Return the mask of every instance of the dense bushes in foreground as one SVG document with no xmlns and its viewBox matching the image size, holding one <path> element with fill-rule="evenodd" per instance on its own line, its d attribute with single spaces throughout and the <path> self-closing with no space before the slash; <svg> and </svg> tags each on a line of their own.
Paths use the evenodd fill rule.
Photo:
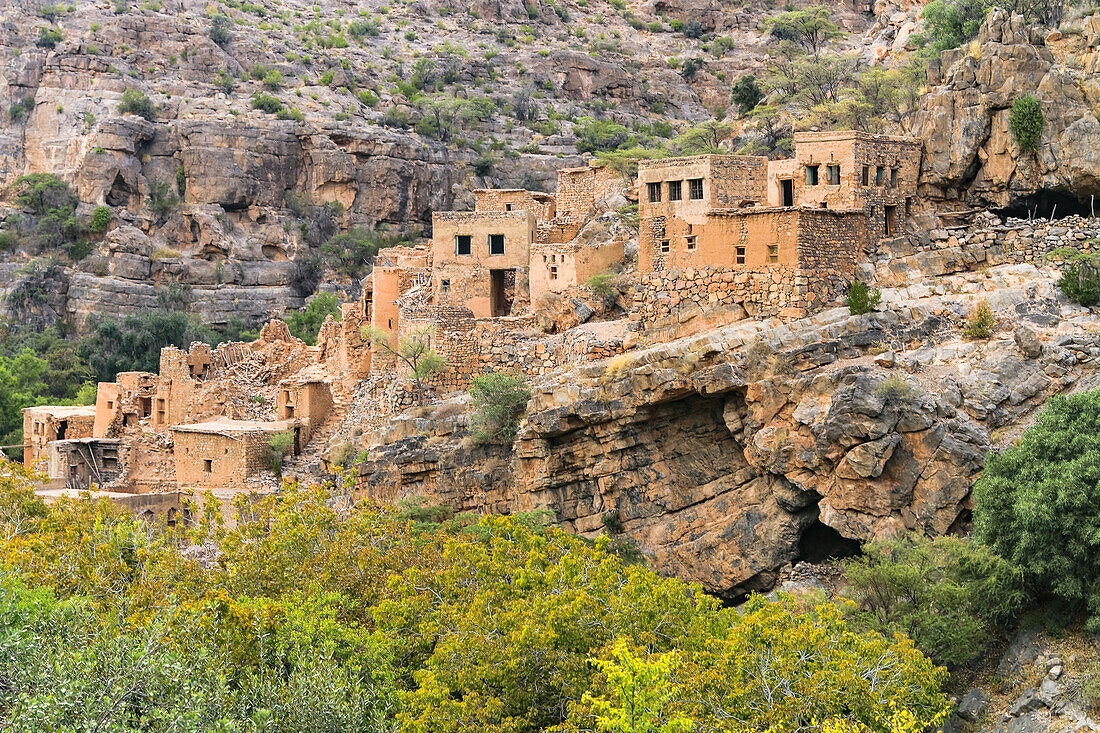
<svg viewBox="0 0 1100 733">
<path fill-rule="evenodd" d="M 0 466 L 0 558 L 7 569 L 0 586 L 0 677 L 6 681 L 0 704 L 0 723 L 27 731 L 37 719 L 46 729 L 276 731 L 580 731 L 793 730 L 819 724 L 840 731 L 917 731 L 941 718 L 948 701 L 937 691 L 945 675 L 904 639 L 857 632 L 834 604 L 803 607 L 790 598 L 753 600 L 739 610 L 723 608 L 700 589 L 621 561 L 600 542 L 589 543 L 527 517 L 454 518 L 443 524 L 414 524 L 393 511 L 348 504 L 327 492 L 288 485 L 285 495 L 244 507 L 241 526 L 228 530 L 206 515 L 192 532 L 146 525 L 106 505 L 75 501 L 46 508 L 34 499 L 24 470 L 6 462 Z"/>
</svg>

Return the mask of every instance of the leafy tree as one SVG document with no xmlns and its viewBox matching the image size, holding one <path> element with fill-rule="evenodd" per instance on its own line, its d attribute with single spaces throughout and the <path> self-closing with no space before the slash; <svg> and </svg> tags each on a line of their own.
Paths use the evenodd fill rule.
<svg viewBox="0 0 1100 733">
<path fill-rule="evenodd" d="M 721 143 L 729 139 L 733 131 L 732 125 L 714 120 L 710 120 L 690 128 L 677 137 L 672 143 L 672 148 L 680 155 L 712 154 L 721 152 Z"/>
<path fill-rule="evenodd" d="M 99 381 L 112 381 L 117 373 L 123 371 L 157 371 L 159 365 L 160 349 L 166 346 L 186 348 L 195 340 L 209 340 L 206 329 L 185 312 L 179 311 L 147 310 L 118 319 L 92 316 L 89 320 L 90 332 L 80 343 L 79 352 L 83 360 L 91 366 Z"/>
<path fill-rule="evenodd" d="M 613 645 L 607 652 L 609 658 L 592 660 L 606 679 L 607 697 L 587 694 L 581 701 L 590 708 L 598 731 L 602 733 L 687 733 L 695 729 L 694 721 L 683 715 L 669 712 L 674 708 L 675 685 L 671 675 L 679 663 L 676 653 L 636 656 L 624 643 L 620 642 Z"/>
<path fill-rule="evenodd" d="M 985 0 L 934 0 L 925 6 L 922 12 L 922 18 L 924 29 L 915 39 L 917 43 L 925 47 L 930 54 L 938 54 L 942 51 L 960 46 L 976 36 L 985 18 L 988 8 Z"/>
<path fill-rule="evenodd" d="M 367 326 L 362 326 L 363 337 L 406 366 L 414 381 L 416 387 L 417 405 L 425 405 L 425 396 L 424 381 L 446 368 L 446 360 L 437 354 L 430 344 L 431 330 L 427 328 L 416 331 L 406 336 L 395 338 L 385 331 Z"/>
<path fill-rule="evenodd" d="M 520 417 L 524 411 L 531 395 L 525 379 L 522 375 L 495 372 L 473 377 L 471 381 L 470 393 L 473 400 L 475 411 L 471 419 L 471 430 L 476 440 L 481 443 L 492 442 L 510 446 L 515 437 Z"/>
<path fill-rule="evenodd" d="M 105 231 L 109 225 L 112 217 L 111 209 L 107 206 L 98 206 L 93 212 L 92 221 L 89 229 L 94 232 L 100 233 Z"/>
<path fill-rule="evenodd" d="M 269 114 L 276 114 L 284 110 L 283 103 L 276 98 L 263 92 L 259 92 L 252 97 L 251 104 L 252 108 L 260 110 Z"/>
<path fill-rule="evenodd" d="M 151 121 L 155 115 L 155 106 L 146 94 L 135 88 L 130 87 L 124 91 L 118 108 L 119 112 L 125 114 L 133 114 Z"/>
<path fill-rule="evenodd" d="M 1064 296 L 1073 302 L 1086 307 L 1090 307 L 1100 302 L 1100 256 L 1092 253 L 1080 252 L 1071 248 L 1058 248 L 1047 254 L 1048 258 L 1062 260 L 1061 275 L 1056 284 Z"/>
<path fill-rule="evenodd" d="M 327 316 L 332 315 L 335 320 L 340 320 L 341 312 L 339 299 L 333 293 L 319 293 L 303 308 L 289 315 L 286 320 L 291 333 L 309 345 L 315 345 L 320 328 Z"/>
<path fill-rule="evenodd" d="M 703 29 L 701 23 L 695 19 L 689 19 L 684 25 L 683 30 L 685 37 L 692 39 L 699 39 L 703 34 Z"/>
<path fill-rule="evenodd" d="M 620 124 L 609 121 L 587 117 L 579 119 L 574 128 L 578 152 L 597 152 L 617 150 L 623 148 L 630 140 L 629 130 Z"/>
<path fill-rule="evenodd" d="M 764 26 L 776 39 L 793 41 L 803 46 L 816 57 L 828 42 L 842 35 L 840 27 L 832 21 L 832 10 L 823 6 L 815 6 L 802 10 L 787 11 L 765 21 Z"/>
<path fill-rule="evenodd" d="M 1019 147 L 1022 152 L 1037 151 L 1044 125 L 1044 116 L 1039 102 L 1033 95 L 1025 95 L 1014 102 L 1010 112 L 1009 123 L 1010 130 Z"/>
<path fill-rule="evenodd" d="M 148 183 L 149 189 L 146 200 L 147 204 L 158 220 L 162 220 L 175 209 L 179 202 L 179 197 L 172 190 L 170 184 L 162 181 L 153 180 Z"/>
<path fill-rule="evenodd" d="M 219 46 L 225 46 L 231 39 L 231 32 L 232 22 L 230 18 L 224 14 L 217 13 L 211 16 L 211 23 L 209 32 L 209 36 L 212 41 Z"/>
<path fill-rule="evenodd" d="M 1022 568 L 1033 592 L 1087 613 L 1089 630 L 1100 631 L 1100 539 L 1100 515 L 1094 510 L 1100 500 L 1100 390 L 1051 398 L 1031 428 L 1026 431 L 1016 446 L 988 456 L 982 475 L 973 488 L 975 535 L 1008 561 Z"/>
<path fill-rule="evenodd" d="M 872 312 L 877 308 L 881 300 L 881 292 L 878 288 L 869 289 L 867 285 L 858 280 L 854 280 L 850 285 L 847 298 L 847 304 L 852 315 L 862 315 Z"/>
<path fill-rule="evenodd" d="M 19 177 L 16 181 L 18 192 L 16 202 L 20 207 L 27 209 L 40 216 L 47 214 L 56 209 L 75 210 L 79 200 L 66 183 L 53 174 L 37 173 Z"/>
<path fill-rule="evenodd" d="M 39 36 L 36 42 L 36 46 L 43 48 L 53 48 L 64 39 L 61 30 L 43 27 L 39 29 Z"/>
<path fill-rule="evenodd" d="M 739 111 L 743 114 L 748 113 L 758 105 L 763 98 L 763 93 L 758 84 L 754 75 L 745 74 L 741 76 L 731 89 L 731 101 L 738 106 Z"/>
<path fill-rule="evenodd" d="M 346 232 L 332 237 L 321 248 L 325 261 L 337 271 L 352 279 L 358 279 L 364 276 L 373 264 L 378 253 L 382 249 L 406 244 L 410 241 L 409 234 L 361 228 L 354 228 Z"/>
<path fill-rule="evenodd" d="M 963 664 L 981 653 L 1001 625 L 1010 619 L 1024 601 L 1020 571 L 976 541 L 953 537 L 927 538 L 915 535 L 902 539 L 871 543 L 864 547 L 864 554 L 845 565 L 846 588 L 844 592 L 858 604 L 855 617 L 872 629 L 888 636 L 900 632 L 912 637 L 919 648 L 936 663 Z"/>
</svg>

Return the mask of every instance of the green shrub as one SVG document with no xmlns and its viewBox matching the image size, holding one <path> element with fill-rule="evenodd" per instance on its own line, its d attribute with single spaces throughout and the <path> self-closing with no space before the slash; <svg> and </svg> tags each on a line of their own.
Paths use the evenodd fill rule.
<svg viewBox="0 0 1100 733">
<path fill-rule="evenodd" d="M 878 306 L 881 300 L 881 291 L 876 288 L 870 289 L 863 283 L 855 279 L 850 285 L 847 298 L 847 304 L 850 310 L 853 315 L 861 315 L 869 313 L 875 310 Z"/>
<path fill-rule="evenodd" d="M 1051 398 L 1031 428 L 1025 432 L 1017 445 L 1001 453 L 991 453 L 973 490 L 975 534 L 1005 559 L 1021 567 L 1031 589 L 1039 596 L 1087 613 L 1089 631 L 1100 632 L 1100 512 L 1096 511 L 1100 503 L 1100 390 Z"/>
<path fill-rule="evenodd" d="M 120 104 L 118 106 L 118 111 L 124 114 L 134 114 L 150 121 L 155 116 L 155 107 L 149 97 L 142 92 L 134 88 L 129 88 L 123 92 Z"/>
<path fill-rule="evenodd" d="M 251 103 L 252 108 L 271 114 L 276 114 L 284 110 L 283 103 L 276 98 L 263 92 L 260 92 L 253 96 Z"/>
<path fill-rule="evenodd" d="M 282 89 L 284 85 L 284 78 L 282 73 L 273 69 L 266 72 L 262 80 L 265 88 L 271 91 L 278 91 Z"/>
<path fill-rule="evenodd" d="M 179 203 L 179 199 L 177 195 L 173 193 L 168 183 L 154 180 L 149 183 L 149 191 L 146 200 L 148 206 L 158 219 L 162 219 L 172 212 Z"/>
<path fill-rule="evenodd" d="M 34 99 L 33 95 L 29 95 L 13 103 L 9 107 L 9 116 L 14 123 L 22 120 L 27 117 L 34 107 Z"/>
<path fill-rule="evenodd" d="M 968 319 L 967 324 L 964 330 L 964 336 L 969 340 L 976 340 L 987 339 L 992 335 L 995 324 L 995 318 L 991 307 L 987 300 L 982 300 Z"/>
<path fill-rule="evenodd" d="M 53 174 L 37 173 L 19 177 L 16 181 L 17 193 L 16 202 L 21 208 L 28 209 L 36 215 L 42 216 L 58 209 L 69 211 L 75 210 L 79 200 L 69 185 Z"/>
<path fill-rule="evenodd" d="M 686 38 L 697 39 L 701 37 L 703 33 L 703 29 L 699 21 L 692 19 L 683 24 L 683 32 Z"/>
<path fill-rule="evenodd" d="M 271 435 L 266 443 L 261 448 L 261 460 L 276 476 L 281 477 L 284 457 L 293 449 L 295 441 L 294 431 L 283 431 Z"/>
<path fill-rule="evenodd" d="M 231 37 L 230 29 L 233 23 L 229 17 L 218 12 L 211 17 L 211 24 L 209 32 L 210 39 L 216 44 L 220 46 L 224 46 L 230 41 Z"/>
<path fill-rule="evenodd" d="M 63 37 L 60 30 L 44 27 L 39 29 L 39 36 L 36 42 L 36 46 L 44 48 L 54 48 L 56 44 L 62 41 Z"/>
<path fill-rule="evenodd" d="M 940 537 L 933 540 L 916 535 L 905 539 L 870 543 L 864 547 L 864 555 L 845 564 L 846 588 L 844 593 L 857 603 L 856 617 L 871 629 L 889 636 L 899 632 L 910 636 L 921 650 L 938 664 L 961 664 L 974 658 L 988 645 L 996 629 L 1010 619 L 1024 600 L 1021 572 L 979 542 L 955 537 Z"/>
<path fill-rule="evenodd" d="M 927 49 L 930 54 L 937 55 L 942 51 L 960 46 L 976 36 L 988 10 L 986 0 L 934 0 L 925 6 L 922 12 L 922 31 L 913 38 L 917 44 Z"/>
<path fill-rule="evenodd" d="M 109 225 L 112 217 L 111 209 L 107 206 L 98 206 L 93 212 L 91 224 L 89 228 L 91 232 L 101 233 L 105 231 Z"/>
<path fill-rule="evenodd" d="M 603 298 L 608 298 L 616 293 L 614 286 L 615 274 L 610 272 L 606 272 L 591 276 L 586 282 L 585 285 L 599 296 Z"/>
<path fill-rule="evenodd" d="M 1100 255 L 1080 252 L 1069 248 L 1060 248 L 1049 253 L 1048 257 L 1064 259 L 1064 263 L 1061 268 L 1061 275 L 1056 284 L 1066 298 L 1082 306 L 1090 307 L 1100 302 Z"/>
<path fill-rule="evenodd" d="M 500 163 L 500 158 L 490 154 L 482 154 L 474 161 L 472 166 L 476 176 L 485 176 L 491 173 L 494 166 Z"/>
<path fill-rule="evenodd" d="M 290 109 L 283 109 L 276 112 L 276 118 L 280 120 L 292 120 L 300 123 L 305 121 L 304 114 L 298 108 L 294 108 Z"/>
<path fill-rule="evenodd" d="M 890 376 L 883 380 L 876 388 L 875 394 L 887 401 L 898 402 L 907 402 L 920 394 L 920 390 L 910 382 L 899 376 Z"/>
<path fill-rule="evenodd" d="M 473 437 L 479 443 L 492 442 L 510 446 L 514 440 L 520 417 L 525 409 L 531 395 L 525 379 L 522 375 L 497 372 L 476 376 L 472 379 L 470 391 L 475 409 L 470 424 Z"/>
<path fill-rule="evenodd" d="M 604 120 L 597 120 L 589 117 L 580 119 L 574 128 L 578 152 L 591 152 L 610 151 L 620 149 L 630 142 L 629 130 L 620 124 Z"/>
<path fill-rule="evenodd" d="M 319 293 L 303 308 L 289 315 L 286 321 L 292 335 L 302 340 L 309 345 L 315 345 L 320 328 L 327 316 L 332 315 L 335 320 L 340 320 L 341 313 L 340 306 L 340 300 L 333 293 Z"/>
<path fill-rule="evenodd" d="M 0 231 L 0 252 L 1 252 L 13 249 L 18 245 L 19 241 L 18 237 L 14 233 L 7 231 Z"/>
<path fill-rule="evenodd" d="M 1037 151 L 1044 125 L 1044 116 L 1039 102 L 1033 95 L 1026 95 L 1017 99 L 1012 106 L 1009 119 L 1009 126 L 1019 148 L 1022 152 Z"/>
</svg>

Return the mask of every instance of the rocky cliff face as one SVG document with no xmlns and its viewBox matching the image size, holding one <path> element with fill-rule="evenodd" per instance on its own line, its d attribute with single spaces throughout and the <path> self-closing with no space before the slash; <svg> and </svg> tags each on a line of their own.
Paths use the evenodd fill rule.
<svg viewBox="0 0 1100 733">
<path fill-rule="evenodd" d="M 920 183 L 924 194 L 949 204 L 1034 209 L 1041 216 L 1057 215 L 1054 206 L 1059 203 L 1062 214 L 1088 212 L 1092 196 L 1100 193 L 1100 82 L 1100 15 L 1086 18 L 1080 33 L 1069 36 L 1028 25 L 1023 19 L 998 9 L 991 12 L 972 44 L 947 52 L 932 62 L 928 74 L 929 88 L 908 125 L 910 133 L 926 142 Z M 1027 93 L 1039 99 L 1045 119 L 1040 145 L 1036 152 L 1021 151 L 1008 126 L 1012 103 Z"/>
<path fill-rule="evenodd" d="M 360 490 L 386 502 L 414 495 L 468 510 L 510 512 L 549 507 L 567 527 L 590 536 L 619 526 L 662 570 L 690 579 L 727 598 L 770 587 L 786 563 L 851 551 L 851 542 L 915 531 L 939 534 L 967 522 L 969 494 L 989 448 L 1013 434 L 1049 395 L 1095 381 L 1100 351 L 1094 316 L 1059 299 L 1052 285 L 1056 273 L 1027 264 L 998 264 L 998 250 L 976 237 L 963 257 L 948 246 L 937 252 L 893 253 L 879 264 L 885 284 L 899 271 L 920 279 L 885 288 L 883 311 L 858 318 L 840 307 L 789 325 L 749 321 L 576 369 L 538 385 L 513 450 L 468 447 L 461 400 L 438 407 L 435 415 L 398 418 L 379 438 L 361 472 Z M 978 300 L 988 300 L 998 316 L 999 330 L 989 341 L 964 341 L 960 331 Z"/>
<path fill-rule="evenodd" d="M 555 169 L 578 164 L 573 122 L 589 114 L 643 130 L 652 122 L 701 120 L 729 105 L 729 86 L 745 71 L 759 72 L 768 42 L 759 23 L 770 11 L 763 4 L 734 8 L 697 2 L 624 7 L 494 0 L 469 5 L 437 0 L 406 4 L 284 0 L 219 4 L 196 0 L 53 3 L 15 1 L 0 5 L 3 125 L 0 129 L 0 184 L 9 187 L 23 174 L 56 173 L 78 192 L 85 221 L 97 204 L 112 207 L 110 231 L 94 240 L 94 254 L 77 262 L 43 261 L 26 270 L 30 259 L 44 255 L 24 247 L 0 253 L 0 295 L 37 288 L 37 269 L 49 268 L 50 296 L 29 306 L 6 302 L 3 315 L 38 323 L 61 315 L 80 324 L 89 313 L 123 314 L 156 304 L 157 288 L 170 281 L 189 286 L 190 308 L 215 325 L 235 315 L 254 322 L 300 306 L 314 285 L 301 266 L 332 233 L 357 226 L 427 229 L 432 210 L 471 206 L 469 190 L 481 186 L 551 187 Z M 729 36 L 733 48 L 673 31 L 671 22 L 698 18 L 707 32 Z M 131 88 L 147 95 L 154 108 L 146 118 L 118 110 L 123 93 Z M 707 60 L 690 80 L 668 61 L 690 56 Z M 253 108 L 252 99 L 263 92 L 283 106 L 283 116 Z M 180 203 L 154 213 L 148 203 L 158 186 Z M 856 12 L 844 11 L 837 18 L 858 35 L 869 23 Z M 0 208 L 4 230 L 17 232 L 21 211 Z M 212 16 L 228 16 L 226 39 L 211 40 Z M 322 287 L 356 287 L 330 272 L 321 277 Z M 458 115 L 452 106 L 469 98 L 480 105 Z"/>
</svg>

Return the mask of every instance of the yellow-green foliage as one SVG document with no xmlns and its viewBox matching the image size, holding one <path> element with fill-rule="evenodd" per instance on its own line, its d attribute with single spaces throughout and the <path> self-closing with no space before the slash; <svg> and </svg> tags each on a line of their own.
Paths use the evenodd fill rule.
<svg viewBox="0 0 1100 733">
<path fill-rule="evenodd" d="M 632 699 L 644 700 L 649 730 L 782 731 L 825 720 L 861 731 L 916 731 L 939 722 L 950 706 L 939 688 L 945 677 L 907 639 L 857 632 L 832 603 L 804 609 L 788 597 L 754 599 L 740 609 L 728 609 L 699 588 L 620 560 L 609 537 L 591 543 L 546 525 L 543 517 L 454 517 L 441 524 L 362 504 L 339 510 L 330 493 L 286 483 L 282 494 L 254 502 L 233 527 L 224 527 L 215 512 L 201 514 L 193 531 L 146 524 L 110 504 L 79 500 L 45 506 L 34 498 L 25 470 L 0 463 L 0 561 L 11 573 L 0 577 L 0 612 L 5 620 L 5 678 L 13 682 L 0 713 L 0 726 L 29 732 L 24 720 L 46 721 L 50 729 L 91 729 L 98 721 L 113 731 L 133 731 L 135 705 L 150 730 L 170 730 L 169 721 L 187 720 L 186 730 L 254 731 L 257 714 L 267 730 L 448 731 L 452 733 L 533 733 L 544 730 L 627 730 L 623 710 Z M 201 563 L 182 549 L 194 541 L 211 548 L 218 562 Z M 121 678 L 134 687 L 130 704 L 115 706 Z M 913 720 L 913 728 L 897 728 L 891 715 Z M 621 682 L 642 694 L 625 697 Z M 47 667 L 39 659 L 63 660 Z"/>
</svg>

